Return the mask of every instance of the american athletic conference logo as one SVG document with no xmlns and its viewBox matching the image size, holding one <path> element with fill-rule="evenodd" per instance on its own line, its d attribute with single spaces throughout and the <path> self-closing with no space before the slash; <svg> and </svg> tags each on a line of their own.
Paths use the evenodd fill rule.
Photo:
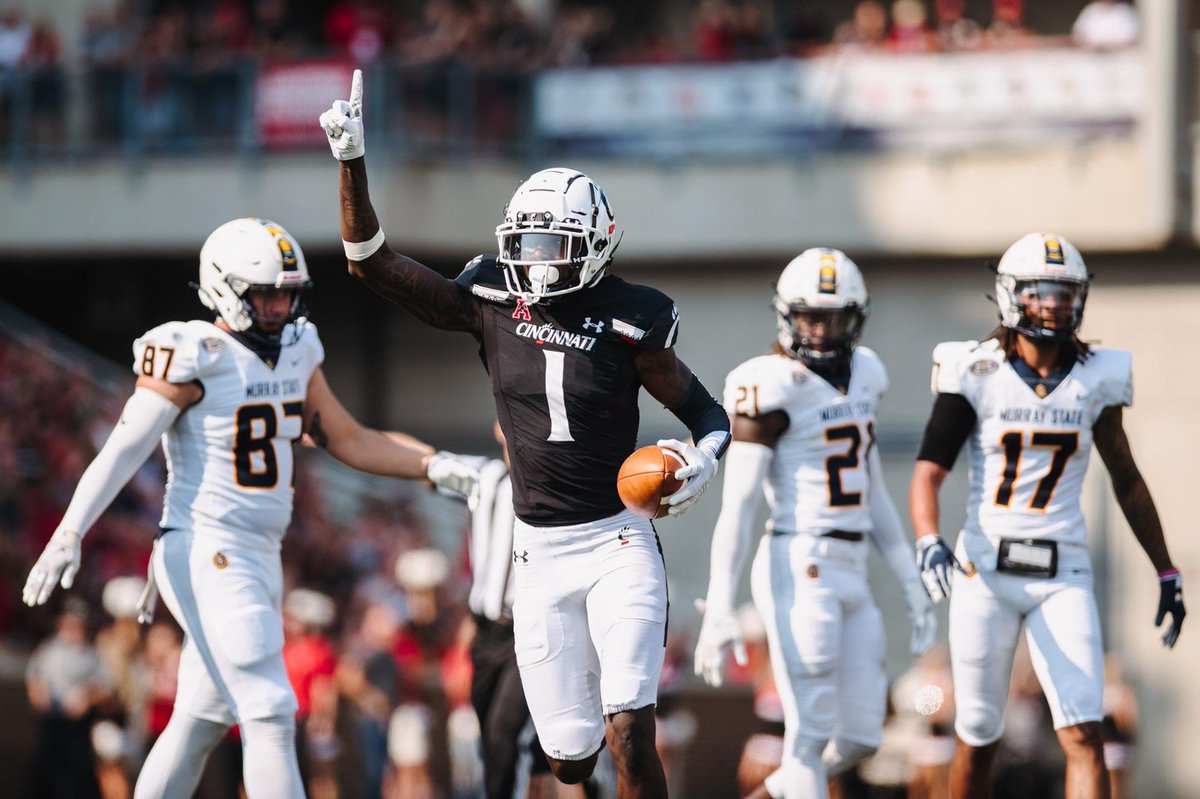
<svg viewBox="0 0 1200 799">
<path fill-rule="evenodd" d="M 520 319 L 530 323 L 532 317 L 527 302 L 521 298 L 517 298 L 516 303 L 516 307 L 512 315 L 512 319 Z"/>
</svg>

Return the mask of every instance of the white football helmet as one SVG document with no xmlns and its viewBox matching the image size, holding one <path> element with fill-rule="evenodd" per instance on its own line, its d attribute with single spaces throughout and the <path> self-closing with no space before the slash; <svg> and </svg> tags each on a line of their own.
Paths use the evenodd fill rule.
<svg viewBox="0 0 1200 799">
<path fill-rule="evenodd" d="M 214 311 L 236 332 L 253 333 L 277 342 L 285 326 L 292 324 L 292 341 L 298 338 L 307 312 L 306 295 L 312 284 L 301 247 L 282 227 L 269 220 L 253 218 L 239 218 L 223 224 L 210 234 L 200 252 L 199 283 L 195 286 L 202 303 Z M 292 302 L 286 319 L 260 320 L 249 300 L 248 291 L 293 288 Z M 264 329 L 262 322 L 269 322 L 273 330 Z"/>
<path fill-rule="evenodd" d="M 1079 251 L 1063 237 L 1048 233 L 1030 233 L 1021 238 L 1007 249 L 996 268 L 995 295 L 1002 325 L 1015 330 L 1035 340 L 1050 341 L 1068 340 L 1075 335 L 1081 323 L 1091 278 Z"/>
<path fill-rule="evenodd" d="M 862 276 L 856 264 L 839 250 L 830 248 L 811 248 L 800 254 L 785 267 L 777 283 L 774 304 L 777 315 L 779 345 L 808 363 L 828 363 L 849 357 L 869 314 L 869 299 Z"/>
<path fill-rule="evenodd" d="M 530 304 L 592 286 L 604 276 L 623 235 L 602 188 L 583 173 L 567 168 L 553 168 L 539 171 L 522 183 L 506 206 L 503 223 L 496 228 L 499 251 L 498 261 L 503 268 L 508 291 Z"/>
</svg>

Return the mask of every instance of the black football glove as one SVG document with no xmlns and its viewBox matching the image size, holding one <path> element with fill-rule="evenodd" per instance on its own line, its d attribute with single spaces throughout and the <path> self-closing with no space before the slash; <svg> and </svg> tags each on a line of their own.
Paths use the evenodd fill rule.
<svg viewBox="0 0 1200 799">
<path fill-rule="evenodd" d="M 1173 648 L 1180 633 L 1186 612 L 1183 600 L 1182 587 L 1182 576 L 1177 569 L 1173 568 L 1159 574 L 1160 586 L 1160 599 L 1154 626 L 1159 627 L 1169 613 L 1172 618 L 1172 623 L 1163 636 L 1163 642 L 1166 647 Z"/>
</svg>

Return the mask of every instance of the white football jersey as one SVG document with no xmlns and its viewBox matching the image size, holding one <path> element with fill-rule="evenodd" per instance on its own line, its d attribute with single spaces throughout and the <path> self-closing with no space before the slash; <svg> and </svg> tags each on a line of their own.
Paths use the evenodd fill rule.
<svg viewBox="0 0 1200 799">
<path fill-rule="evenodd" d="M 770 510 L 769 531 L 823 533 L 833 530 L 869 532 L 872 527 L 870 509 L 871 489 L 867 458 L 875 441 L 874 425 L 877 406 L 888 385 L 886 370 L 878 355 L 863 346 L 854 349 L 848 391 L 844 395 L 796 359 L 780 354 L 768 354 L 748 360 L 730 372 L 725 382 L 724 407 L 733 415 L 755 417 L 781 409 L 791 421 L 776 446 L 764 490 Z"/>
<path fill-rule="evenodd" d="M 941 343 L 934 351 L 933 392 L 960 394 L 969 401 L 978 419 L 968 442 L 970 491 L 964 533 L 966 552 L 975 563 L 993 564 L 1000 538 L 1037 538 L 1086 547 L 1086 528 L 1079 500 L 1093 442 L 1092 429 L 1104 407 L 1132 404 L 1131 355 L 1125 351 L 1096 348 L 1086 360 L 1076 364 L 1053 391 L 1041 398 L 1010 365 L 997 340 Z"/>
<path fill-rule="evenodd" d="M 161 527 L 173 529 L 187 529 L 244 544 L 259 540 L 277 547 L 290 522 L 293 506 L 294 461 L 293 445 L 302 435 L 303 407 L 310 378 L 325 355 L 315 326 L 307 323 L 298 342 L 282 348 L 277 363 L 270 365 L 231 335 L 208 321 L 170 322 L 150 330 L 133 343 L 134 372 L 178 383 L 198 381 L 205 391 L 201 399 L 182 413 L 164 438 L 168 475 Z"/>
</svg>

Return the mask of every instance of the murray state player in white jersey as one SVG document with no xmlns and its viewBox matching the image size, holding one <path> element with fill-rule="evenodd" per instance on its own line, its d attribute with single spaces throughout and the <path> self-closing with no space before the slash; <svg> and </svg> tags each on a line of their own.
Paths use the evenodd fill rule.
<svg viewBox="0 0 1200 799">
<path fill-rule="evenodd" d="M 875 413 L 889 380 L 877 354 L 855 344 L 867 315 L 869 301 L 858 267 L 839 250 L 816 248 L 805 251 L 786 266 L 777 284 L 778 341 L 772 353 L 747 360 L 727 376 L 724 403 L 733 415 L 733 442 L 728 453 L 721 512 L 714 532 L 705 616 L 695 655 L 696 672 L 712 685 L 721 685 L 726 646 L 745 660 L 733 603 L 751 528 L 761 495 L 766 494 L 770 515 L 751 570 L 752 596 L 767 628 L 772 665 L 785 715 L 784 762 L 755 795 L 804 799 L 827 796 L 827 782 L 879 748 L 886 703 L 883 621 L 867 585 L 867 538 L 875 544 L 904 588 L 913 628 L 911 646 L 918 655 L 931 645 L 936 623 L 896 509 L 884 484 L 875 439 Z"/>
<path fill-rule="evenodd" d="M 1080 252 L 1062 237 L 1032 232 L 1007 249 L 997 269 L 996 295 L 1002 323 L 984 342 L 946 342 L 935 348 L 932 387 L 937 398 L 913 474 L 910 503 L 923 578 L 935 600 L 952 593 L 949 621 L 958 743 L 951 771 L 952 795 L 959 799 L 990 796 L 990 765 L 1000 736 L 1015 646 L 1022 627 L 1067 760 L 1067 797 L 1108 797 L 1109 791 L 1102 750 L 1103 647 L 1079 498 L 1093 443 L 1108 467 L 1117 501 L 1160 577 L 1160 602 L 1156 624 L 1173 617 L 1163 642 L 1173 647 L 1184 617 L 1181 578 L 1171 562 L 1153 501 L 1133 459 L 1122 421 L 1122 408 L 1133 402 L 1130 353 L 1088 346 L 1077 337 L 1090 280 Z M 938 534 L 938 491 L 964 443 L 969 457 L 970 492 L 965 525 L 953 555 Z"/>
<path fill-rule="evenodd" d="M 217 313 L 215 321 L 171 322 L 152 329 L 133 343 L 136 388 L 111 436 L 82 477 L 64 517 L 29 575 L 23 596 L 27 605 L 44 604 L 57 582 L 69 589 L 80 564 L 80 540 L 162 439 L 167 455 L 168 477 L 161 528 L 152 556 L 152 578 L 185 634 L 174 714 L 146 760 L 135 789 L 136 798 L 191 797 L 209 753 L 233 723 L 239 723 L 244 744 L 244 784 L 250 798 L 304 796 L 294 746 L 296 702 L 282 660 L 280 545 L 293 508 L 293 444 L 304 435 L 350 466 L 369 472 L 408 478 L 424 478 L 432 450 L 419 444 L 400 443 L 358 424 L 338 402 L 322 374 L 323 349 L 314 326 L 304 318 L 304 295 L 311 284 L 301 248 L 281 227 L 267 220 L 244 218 L 225 223 L 210 235 L 201 252 L 198 292 L 203 303 Z"/>
</svg>

